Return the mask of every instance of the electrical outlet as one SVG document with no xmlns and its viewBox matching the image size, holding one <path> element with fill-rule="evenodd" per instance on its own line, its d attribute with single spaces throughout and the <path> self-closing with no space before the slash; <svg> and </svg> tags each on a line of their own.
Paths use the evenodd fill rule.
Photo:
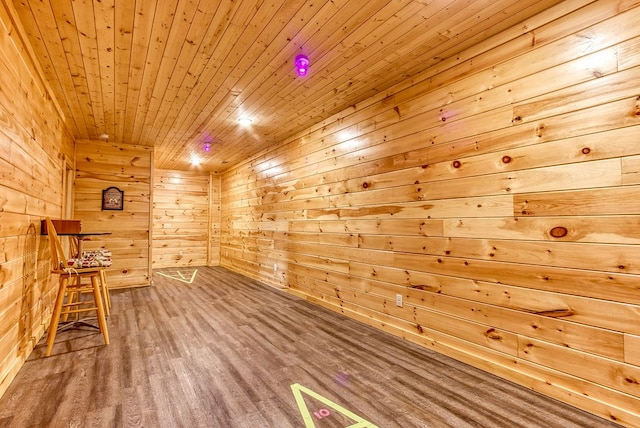
<svg viewBox="0 0 640 428">
<path fill-rule="evenodd" d="M 403 298 L 402 294 L 396 294 L 396 306 L 401 307 L 403 306 Z"/>
</svg>

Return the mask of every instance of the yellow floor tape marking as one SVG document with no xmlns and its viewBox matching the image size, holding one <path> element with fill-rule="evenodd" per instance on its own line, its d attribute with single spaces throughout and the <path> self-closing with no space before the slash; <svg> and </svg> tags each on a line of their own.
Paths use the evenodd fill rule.
<svg viewBox="0 0 640 428">
<path fill-rule="evenodd" d="M 192 274 L 190 279 L 187 280 L 185 276 L 183 275 L 181 271 L 176 271 L 176 273 L 174 274 L 170 274 L 161 272 L 157 272 L 157 274 L 164 276 L 168 278 L 177 280 L 182 282 L 189 283 L 193 283 L 194 280 L 197 273 L 198 269 L 195 269 Z"/>
<path fill-rule="evenodd" d="M 297 404 L 305 424 L 305 428 L 315 428 L 314 421 L 302 395 L 303 393 L 308 395 L 323 403 L 327 406 L 356 422 L 356 423 L 345 428 L 378 428 L 376 425 L 364 419 L 341 406 L 333 402 L 319 394 L 299 384 L 293 384 L 291 387 L 293 393 Z M 319 411 L 313 413 L 319 418 L 325 417 L 330 414 L 327 409 L 322 409 Z"/>
</svg>

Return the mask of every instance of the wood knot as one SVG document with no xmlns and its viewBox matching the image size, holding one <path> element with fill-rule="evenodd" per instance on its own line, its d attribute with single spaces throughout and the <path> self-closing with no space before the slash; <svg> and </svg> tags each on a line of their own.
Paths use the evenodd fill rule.
<svg viewBox="0 0 640 428">
<path fill-rule="evenodd" d="M 428 168 L 428 164 L 425 164 L 420 167 L 423 169 L 427 169 Z"/>
<path fill-rule="evenodd" d="M 561 308 L 559 309 L 555 309 L 533 312 L 537 315 L 549 317 L 554 318 L 569 317 L 574 315 L 574 314 L 573 310 L 565 308 Z"/>
<path fill-rule="evenodd" d="M 552 228 L 550 231 L 550 235 L 555 238 L 560 238 L 565 237 L 568 233 L 568 229 L 564 227 L 560 226 L 559 226 Z"/>
<path fill-rule="evenodd" d="M 506 164 L 510 163 L 512 160 L 513 159 L 509 156 L 506 155 L 502 157 L 502 162 Z"/>
<path fill-rule="evenodd" d="M 453 168 L 457 168 L 456 169 L 461 167 L 461 162 L 457 160 L 452 163 Z"/>
<path fill-rule="evenodd" d="M 502 338 L 502 336 L 494 329 L 496 328 L 489 328 L 485 333 L 485 335 L 488 339 L 493 340 L 501 340 Z"/>
<path fill-rule="evenodd" d="M 421 334 L 423 333 L 423 327 L 422 329 L 421 325 L 417 324 L 416 327 L 418 332 Z"/>
<path fill-rule="evenodd" d="M 369 187 L 369 183 L 368 182 L 364 182 L 362 185 L 363 188 L 366 189 Z"/>
<path fill-rule="evenodd" d="M 586 155 L 590 153 L 590 148 L 586 147 L 582 149 L 581 152 Z"/>
<path fill-rule="evenodd" d="M 445 122 L 447 120 L 445 116 L 442 116 L 441 119 L 441 121 Z"/>
<path fill-rule="evenodd" d="M 520 116 L 516 116 L 512 119 L 512 123 L 517 124 L 517 123 L 521 123 L 522 121 L 522 117 Z"/>
</svg>

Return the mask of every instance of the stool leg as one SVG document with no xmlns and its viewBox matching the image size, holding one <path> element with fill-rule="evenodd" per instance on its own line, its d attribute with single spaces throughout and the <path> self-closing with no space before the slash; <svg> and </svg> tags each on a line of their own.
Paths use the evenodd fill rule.
<svg viewBox="0 0 640 428">
<path fill-rule="evenodd" d="M 93 290 L 94 298 L 96 304 L 97 310 L 97 315 L 100 329 L 103 335 L 104 341 L 107 346 L 109 343 L 109 338 L 104 309 L 102 299 L 102 295 L 97 277 L 98 275 L 91 276 L 91 281 L 93 286 Z"/>
<path fill-rule="evenodd" d="M 103 296 L 104 307 L 106 316 L 110 315 L 111 300 L 107 282 L 106 273 L 105 269 L 100 269 L 100 276 L 101 288 Z"/>
<path fill-rule="evenodd" d="M 80 293 L 79 293 L 75 291 L 70 291 L 67 297 L 67 304 L 70 304 L 75 302 L 76 300 L 76 296 L 80 300 Z M 62 317 L 63 322 L 67 322 L 69 317 L 69 313 L 65 312 Z M 81 279 L 79 276 L 75 278 L 76 284 L 74 285 L 79 286 L 81 285 Z M 75 313 L 75 320 L 77 321 L 79 318 L 79 314 Z"/>
<path fill-rule="evenodd" d="M 56 334 L 64 299 L 69 279 L 67 276 L 60 275 L 60 284 L 54 308 L 52 315 L 48 333 L 47 342 L 47 348 L 45 356 L 50 357 L 53 346 Z"/>
</svg>

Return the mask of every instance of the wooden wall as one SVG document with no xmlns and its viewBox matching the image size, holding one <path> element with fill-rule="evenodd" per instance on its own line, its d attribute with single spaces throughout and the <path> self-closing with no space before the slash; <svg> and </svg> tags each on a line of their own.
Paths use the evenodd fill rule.
<svg viewBox="0 0 640 428">
<path fill-rule="evenodd" d="M 41 72 L 32 59 L 29 46 L 24 43 L 22 30 L 14 19 L 15 15 L 10 5 L 0 2 L 0 397 L 4 393 L 48 325 L 50 313 L 58 283 L 56 278 L 52 281 L 49 274 L 51 269 L 48 240 L 40 237 L 40 220 L 47 216 L 58 217 L 62 216 L 63 196 L 63 177 L 66 168 L 72 168 L 74 161 L 73 141 L 57 105 L 51 98 Z"/>
<path fill-rule="evenodd" d="M 153 222 L 153 268 L 192 266 L 202 266 L 208 264 L 209 230 L 209 204 L 210 176 L 209 172 L 165 170 L 155 169 L 154 174 Z"/>
<path fill-rule="evenodd" d="M 224 173 L 222 180 L 222 220 L 221 265 L 290 291 L 304 298 L 624 425 L 640 426 L 640 129 L 640 6 L 618 1 L 567 1 L 442 63 L 430 70 L 335 116 Z M 396 295 L 402 296 L 403 306 L 396 306 Z"/>
<path fill-rule="evenodd" d="M 91 241 L 85 241 L 84 249 L 103 248 L 111 249 L 113 256 L 113 265 L 106 270 L 110 287 L 119 288 L 132 286 L 149 285 L 151 277 L 151 265 L 150 246 L 153 151 L 151 147 L 117 144 L 100 141 L 79 140 L 76 145 L 76 155 L 77 159 L 75 185 L 75 205 L 74 218 L 82 220 L 82 231 L 98 231 L 111 232 L 111 235 L 100 237 L 90 237 Z M 112 210 L 102 210 L 102 191 L 113 186 L 124 191 L 124 206 L 122 211 Z"/>
<path fill-rule="evenodd" d="M 210 175 L 209 202 L 209 249 L 207 265 L 210 266 L 219 266 L 220 262 L 221 219 L 221 175 L 212 173 Z"/>
</svg>

